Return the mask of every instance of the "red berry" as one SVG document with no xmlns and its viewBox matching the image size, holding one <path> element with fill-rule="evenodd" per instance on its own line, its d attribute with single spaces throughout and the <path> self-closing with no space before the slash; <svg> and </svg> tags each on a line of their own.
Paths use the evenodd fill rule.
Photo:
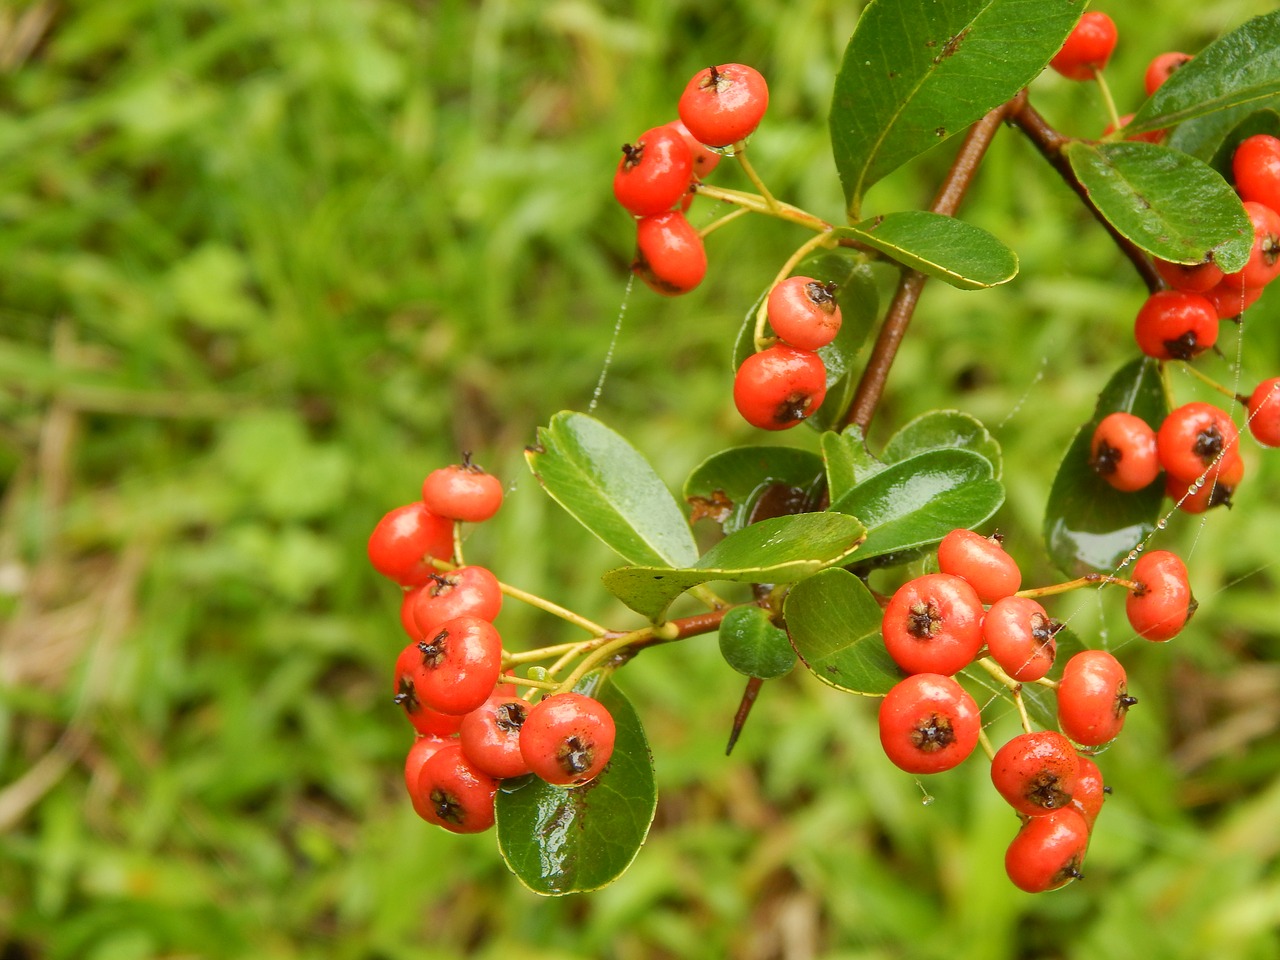
<svg viewBox="0 0 1280 960">
<path fill-rule="evenodd" d="M 709 148 L 694 137 L 682 121 L 678 119 L 668 123 L 667 126 L 676 131 L 683 138 L 690 149 L 693 161 L 693 173 L 695 177 L 700 178 L 704 177 L 712 172 L 720 162 L 721 154 Z"/>
<path fill-rule="evenodd" d="M 698 72 L 689 82 L 679 100 L 678 113 L 691 135 L 704 144 L 715 147 L 725 147 L 743 140 L 755 130 L 767 109 L 768 101 L 767 83 L 759 72 L 748 66 L 732 63 L 707 68 Z"/>
<path fill-rule="evenodd" d="M 1015 560 L 1003 549 L 1002 539 L 998 534 L 987 538 L 969 530 L 961 528 L 950 531 L 940 542 L 937 553 L 939 568 L 942 573 L 960 577 L 967 581 L 983 603 L 992 603 L 999 599 L 1016 593 L 1021 583 L 1021 572 Z"/>
<path fill-rule="evenodd" d="M 780 430 L 792 427 L 813 414 L 820 406 L 826 394 L 826 371 L 822 359 L 817 353 L 783 344 L 777 344 L 747 358 L 740 367 L 735 377 L 733 395 L 736 408 L 747 422 L 761 429 Z"/>
<path fill-rule="evenodd" d="M 437 632 L 445 622 L 461 616 L 475 617 L 492 622 L 499 613 L 502 603 L 501 585 L 492 572 L 482 566 L 468 565 L 459 567 L 445 575 L 437 575 L 427 584 L 413 593 L 414 599 L 411 614 L 418 638 L 425 639 Z"/>
<path fill-rule="evenodd" d="M 477 708 L 488 699 L 500 674 L 502 642 L 498 632 L 490 622 L 475 617 L 461 616 L 443 623 L 436 633 L 413 645 L 419 655 L 419 663 L 413 673 L 414 690 L 423 704 L 442 713 L 464 715 Z"/>
<path fill-rule="evenodd" d="M 1075 809 L 1067 808 L 1042 816 L 1032 816 L 1024 823 L 1006 851 L 1005 862 L 1006 873 L 1015 886 L 1026 892 L 1035 893 L 1056 889 L 1082 876 L 1080 870 L 1088 847 L 1089 828 L 1084 818 Z"/>
<path fill-rule="evenodd" d="M 1088 756 L 1078 756 L 1079 776 L 1070 806 L 1081 814 L 1091 832 L 1110 790 L 1105 784 L 1100 770 L 1095 762 Z"/>
<path fill-rule="evenodd" d="M 654 291 L 665 296 L 674 296 L 689 292 L 700 284 L 706 273 L 707 261 L 702 238 L 680 211 L 670 211 L 640 219 L 637 224 L 637 252 L 631 267 L 633 273 L 638 276 Z"/>
<path fill-rule="evenodd" d="M 1207 294 L 1211 290 L 1223 279 L 1223 272 L 1210 258 L 1198 264 L 1179 264 L 1155 258 L 1153 262 L 1156 270 L 1164 281 L 1173 289 L 1191 293 Z"/>
<path fill-rule="evenodd" d="M 1140 309 L 1135 319 L 1134 336 L 1140 349 L 1148 356 L 1163 360 L 1189 360 L 1213 346 L 1217 339 L 1219 319 L 1214 304 L 1201 295 L 1174 290 L 1163 290 L 1151 294 Z"/>
<path fill-rule="evenodd" d="M 423 703 L 417 694 L 417 677 L 421 667 L 421 653 L 416 642 L 411 642 L 401 652 L 396 661 L 392 700 L 403 709 L 410 722 L 419 733 L 425 736 L 447 737 L 457 733 L 460 728 L 462 717 L 443 713 Z"/>
<path fill-rule="evenodd" d="M 424 480 L 422 490 L 423 502 L 431 512 L 456 521 L 480 522 L 491 518 L 499 509 L 503 500 L 503 487 L 498 479 L 470 461 L 467 455 L 463 463 L 433 470 Z"/>
<path fill-rule="evenodd" d="M 1131 591 L 1126 598 L 1126 613 L 1131 626 L 1138 634 L 1152 641 L 1168 641 L 1178 634 L 1194 612 L 1197 606 L 1189 585 L 1186 567 L 1178 556 L 1169 551 L 1157 550 L 1142 555 L 1134 565 L 1131 578 L 1139 586 L 1138 590 Z"/>
<path fill-rule="evenodd" d="M 1247 401 L 1248 421 L 1249 429 L 1256 440 L 1265 446 L 1274 447 L 1280 446 L 1280 376 L 1263 381 L 1254 390 Z"/>
<path fill-rule="evenodd" d="M 412 796 L 414 808 L 427 821 L 456 833 L 477 833 L 489 829 L 495 822 L 495 802 L 498 780 L 476 769 L 467 759 L 458 743 L 450 743 L 437 751 L 422 764 Z"/>
<path fill-rule="evenodd" d="M 1215 468 L 1215 475 L 1205 480 L 1186 481 L 1170 475 L 1166 476 L 1165 495 L 1174 501 L 1176 507 L 1186 513 L 1199 514 L 1213 507 L 1233 505 L 1231 499 L 1244 474 L 1244 461 L 1233 453 L 1224 457 Z"/>
<path fill-rule="evenodd" d="M 1158 54 L 1149 64 L 1144 75 L 1144 86 L 1147 96 L 1151 96 L 1171 75 L 1192 59 L 1191 55 L 1174 51 Z"/>
<path fill-rule="evenodd" d="M 820 282 L 810 277 L 793 276 L 776 283 L 768 295 L 767 312 L 770 325 L 783 342 L 799 349 L 815 351 L 833 341 L 839 332 L 842 320 L 840 308 L 835 298 L 835 284 Z"/>
<path fill-rule="evenodd" d="M 684 196 L 693 178 L 693 154 L 683 136 L 668 125 L 649 129 L 633 143 L 623 144 L 623 156 L 617 168 L 613 183 L 614 196 L 622 206 L 637 217 L 653 216 L 672 209 Z"/>
<path fill-rule="evenodd" d="M 913 675 L 896 684 L 883 699 L 879 711 L 879 732 L 881 744 L 888 759 L 903 771 L 916 774 L 936 773 L 953 768 L 969 756 L 978 742 L 981 723 L 979 708 L 971 696 L 952 678 L 937 674 L 922 673 Z"/>
<path fill-rule="evenodd" d="M 1068 79 L 1082 81 L 1093 79 L 1095 72 L 1104 69 L 1118 40 L 1116 26 L 1110 17 L 1101 12 L 1087 12 L 1081 18 L 1059 51 L 1050 62 L 1049 66 Z"/>
<path fill-rule="evenodd" d="M 1055 731 L 1035 731 L 1018 735 L 999 748 L 992 760 L 991 779 L 998 792 L 1018 812 L 1033 817 L 1066 807 L 1070 801 L 1078 779 L 1079 767 L 1075 748 L 1067 738 Z"/>
<path fill-rule="evenodd" d="M 1102 419 L 1095 429 L 1091 442 L 1089 466 L 1116 490 L 1131 492 L 1143 489 L 1155 480 L 1161 469 L 1157 454 L 1156 433 L 1142 418 L 1124 412 L 1113 412 Z"/>
<path fill-rule="evenodd" d="M 1247 138 L 1238 145 L 1234 153 L 1232 163 L 1235 186 L 1242 199 L 1260 203 L 1274 210 L 1280 210 L 1280 139 L 1266 134 L 1259 134 Z"/>
<path fill-rule="evenodd" d="M 595 778 L 607 765 L 612 754 L 616 732 L 614 721 L 605 706 L 593 698 L 572 691 L 543 698 L 529 710 L 520 732 L 520 751 L 530 770 L 546 782 L 561 785 L 581 785 Z"/>
<path fill-rule="evenodd" d="M 443 747 L 453 742 L 449 738 L 430 736 L 422 736 L 417 738 L 407 754 L 404 769 L 404 779 L 407 791 L 418 815 L 426 819 L 425 807 L 420 808 L 421 797 L 417 793 L 417 781 L 421 770 L 426 761 Z"/>
<path fill-rule="evenodd" d="M 1211 404 L 1195 401 L 1176 408 L 1167 415 L 1156 434 L 1157 455 L 1161 465 L 1171 476 L 1189 483 L 1203 477 L 1207 483 L 1216 477 L 1227 457 L 1238 457 L 1238 431 L 1229 414 Z"/>
<path fill-rule="evenodd" d="M 1067 662 L 1057 692 L 1058 719 L 1063 732 L 1075 742 L 1085 746 L 1097 746 L 1110 742 L 1119 734 L 1124 724 L 1128 709 L 1138 701 L 1127 694 L 1127 679 L 1125 669 L 1112 654 L 1101 650 L 1085 650 L 1071 657 Z"/>
<path fill-rule="evenodd" d="M 893 660 L 908 673 L 954 674 L 972 662 L 982 645 L 981 623 L 984 612 L 980 598 L 966 580 L 954 575 L 940 573 L 924 575 L 906 583 L 896 591 L 884 611 L 882 622 L 882 633 L 886 648 Z"/>
<path fill-rule="evenodd" d="M 451 556 L 453 548 L 453 525 L 450 519 L 431 513 L 421 501 L 394 508 L 382 517 L 370 535 L 367 547 L 370 562 L 379 573 L 405 586 L 411 587 L 426 583 L 436 571 L 430 562 L 432 558 L 446 559 Z"/>
<path fill-rule="evenodd" d="M 1253 227 L 1254 239 L 1248 262 L 1241 270 L 1225 276 L 1218 286 L 1228 293 L 1234 293 L 1237 299 L 1246 296 L 1248 291 L 1265 287 L 1280 274 L 1280 213 L 1265 205 L 1252 201 L 1246 201 L 1243 205 Z"/>
<path fill-rule="evenodd" d="M 1221 320 L 1233 319 L 1240 316 L 1246 309 L 1254 304 L 1264 291 L 1262 287 L 1244 287 L 1239 281 L 1240 274 L 1234 274 L 1230 280 L 1225 277 L 1203 295 L 1213 303 Z"/>
<path fill-rule="evenodd" d="M 481 707 L 464 716 L 460 730 L 460 742 L 464 753 L 476 768 L 489 775 L 501 779 L 520 776 L 529 772 L 529 765 L 524 761 L 520 748 L 520 733 L 530 708 L 528 703 L 511 693 L 494 693 Z"/>
<path fill-rule="evenodd" d="M 983 617 L 982 634 L 990 655 L 1011 678 L 1020 682 L 1032 682 L 1045 676 L 1053 666 L 1056 653 L 1055 633 L 1062 625 L 1048 617 L 1044 609 L 1037 601 L 1027 597 L 1007 596 L 994 602 Z"/>
</svg>

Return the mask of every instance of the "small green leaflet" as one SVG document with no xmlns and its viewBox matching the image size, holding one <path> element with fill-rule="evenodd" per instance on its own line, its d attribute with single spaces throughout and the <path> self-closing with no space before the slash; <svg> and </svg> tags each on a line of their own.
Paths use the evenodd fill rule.
<svg viewBox="0 0 1280 960">
<path fill-rule="evenodd" d="M 862 523 L 853 517 L 832 513 L 808 513 L 767 519 L 751 525 L 718 542 L 691 567 L 680 569 L 646 566 L 621 567 L 603 575 L 605 587 L 628 606 L 652 620 L 660 621 L 670 603 L 691 587 L 713 581 L 756 583 L 790 583 L 808 576 L 825 567 L 845 562 L 856 552 L 866 533 Z"/>
</svg>

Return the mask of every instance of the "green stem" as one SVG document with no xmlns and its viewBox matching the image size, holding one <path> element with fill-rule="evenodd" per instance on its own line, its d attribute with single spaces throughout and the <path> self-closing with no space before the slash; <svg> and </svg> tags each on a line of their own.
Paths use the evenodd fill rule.
<svg viewBox="0 0 1280 960">
<path fill-rule="evenodd" d="M 1178 361 L 1183 372 L 1200 380 L 1208 386 L 1238 402 L 1247 402 L 1247 398 L 1242 399 L 1240 395 L 1219 383 L 1186 361 Z"/>
<path fill-rule="evenodd" d="M 1116 105 L 1102 70 L 1094 66 L 1093 70 L 1094 78 L 1100 90 L 1113 129 L 1118 135 L 1121 127 L 1120 120 Z"/>
<path fill-rule="evenodd" d="M 763 196 L 743 191 L 697 183 L 694 188 L 697 193 L 724 202 L 730 203 L 750 211 L 767 215 L 803 226 L 814 231 L 828 231 L 832 229 L 832 225 L 808 212 L 795 206 L 774 200 L 772 205 Z"/>
<path fill-rule="evenodd" d="M 751 213 L 752 211 L 744 207 L 739 208 L 709 223 L 698 231 L 699 236 L 704 239 L 713 232 L 734 221 Z"/>
<path fill-rule="evenodd" d="M 520 589 L 506 583 L 499 583 L 503 594 L 555 616 L 582 629 L 596 637 L 602 637 L 609 632 L 606 628 L 578 614 L 544 598 Z"/>
<path fill-rule="evenodd" d="M 1137 586 L 1130 581 L 1109 575 L 1091 573 L 1078 578 L 1060 583 L 1017 591 L 1015 596 L 1036 599 L 1068 592 L 1073 590 L 1096 585 L 1116 584 L 1124 586 L 1132 591 Z"/>
<path fill-rule="evenodd" d="M 779 203 L 766 186 L 748 159 L 746 154 L 747 146 L 746 141 L 740 141 L 734 145 L 734 157 L 738 162 L 746 175 L 765 200 L 771 211 L 776 211 L 779 207 Z"/>
</svg>

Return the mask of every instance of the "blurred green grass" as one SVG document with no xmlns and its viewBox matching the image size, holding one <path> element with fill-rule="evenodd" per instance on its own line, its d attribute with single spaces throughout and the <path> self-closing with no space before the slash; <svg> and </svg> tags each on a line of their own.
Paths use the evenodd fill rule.
<svg viewBox="0 0 1280 960">
<path fill-rule="evenodd" d="M 768 686 L 732 759 L 721 752 L 742 684 L 705 641 L 645 654 L 622 675 L 654 742 L 661 796 L 657 825 L 630 874 L 602 892 L 553 902 L 533 897 L 505 872 L 490 837 L 454 838 L 423 827 L 404 801 L 399 772 L 409 733 L 386 696 L 398 635 L 395 592 L 366 568 L 363 540 L 385 509 L 413 498 L 424 472 L 468 450 L 513 487 L 501 518 L 471 534 L 467 553 L 508 580 L 612 623 L 624 617 L 597 584 L 612 557 L 553 508 L 528 477 L 519 452 L 552 412 L 589 403 L 621 305 L 627 306 L 598 414 L 647 453 L 674 487 L 703 456 L 753 437 L 728 404 L 729 352 L 740 316 L 799 238 L 779 224 L 737 225 L 711 238 L 709 281 L 680 301 L 624 292 L 632 238 L 606 187 L 619 143 L 668 117 L 686 77 L 710 60 L 753 62 L 771 79 L 771 111 L 752 148 L 775 193 L 835 219 L 841 204 L 824 128 L 830 83 L 859 4 L 683 3 L 240 0 L 37 0 L 0 9 L 0 916 L 4 960 L 182 957 L 356 958 L 781 957 L 883 958 L 1274 957 L 1280 952 L 1280 688 L 1275 611 L 1276 462 L 1253 447 L 1235 510 L 1173 521 L 1162 543 L 1187 552 L 1201 608 L 1189 631 L 1168 647 L 1133 644 L 1114 603 L 1066 597 L 1053 610 L 1095 641 L 1122 647 L 1141 706 L 1101 765 L 1116 791 L 1100 821 L 1086 881 L 1047 898 L 1021 896 L 1004 881 L 1000 857 L 1016 825 L 994 798 L 981 763 L 920 786 L 887 766 L 875 745 L 874 706 L 795 676 Z M 1019 251 L 1023 275 L 1008 287 L 974 295 L 930 285 L 896 368 L 873 436 L 928 408 L 957 405 L 985 419 L 1005 445 L 1009 501 L 997 520 L 1032 582 L 1052 578 L 1036 541 L 1043 503 L 1061 451 L 1111 370 L 1132 352 L 1127 324 L 1143 294 L 1126 266 L 1022 142 L 1001 136 L 963 211 Z M 1109 73 L 1123 107 L 1154 52 L 1192 49 L 1271 5 L 1261 0 L 1228 0 L 1187 10 L 1166 0 L 1107 5 L 1124 38 Z M 1069 132 L 1092 136 L 1104 124 L 1096 91 L 1045 76 L 1032 95 Z M 1268 294 L 1242 325 L 1243 384 L 1275 373 L 1280 354 L 1276 300 Z M 948 153 L 941 149 L 874 190 L 869 205 L 886 210 L 925 204 Z M 558 626 L 509 602 L 498 624 L 512 643 L 555 641 Z M 1235 342 L 1208 370 L 1231 382 Z"/>
</svg>

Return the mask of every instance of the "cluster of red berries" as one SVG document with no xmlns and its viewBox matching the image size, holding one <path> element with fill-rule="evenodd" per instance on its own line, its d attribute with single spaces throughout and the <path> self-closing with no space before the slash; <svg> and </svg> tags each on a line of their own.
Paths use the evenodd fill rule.
<svg viewBox="0 0 1280 960">
<path fill-rule="evenodd" d="M 808 276 L 793 276 L 776 283 L 767 296 L 766 309 L 769 323 L 777 337 L 776 343 L 748 357 L 737 370 L 733 391 L 735 405 L 745 420 L 758 428 L 776 430 L 790 428 L 813 414 L 822 404 L 826 391 L 826 368 L 817 351 L 832 342 L 839 332 L 842 320 L 834 283 L 824 283 Z"/>
<path fill-rule="evenodd" d="M 890 598 L 883 612 L 882 637 L 889 655 L 908 676 L 888 691 L 879 711 L 880 740 L 889 760 L 914 775 L 936 773 L 955 767 L 972 753 L 981 738 L 981 711 L 975 700 L 952 676 L 986 653 L 1013 684 L 1041 682 L 1055 665 L 1057 633 L 1061 627 L 1034 598 L 1018 595 L 1022 573 L 999 539 L 959 529 L 946 535 L 938 546 L 938 571 L 904 583 Z M 1059 681 L 1044 681 L 1056 689 L 1059 731 L 1029 731 L 1010 740 L 993 755 L 992 778 L 997 789 L 1026 821 L 1006 854 L 1006 868 L 1013 883 L 1030 892 L 1051 889 L 1077 877 L 1103 792 L 1101 773 L 1077 748 L 1097 748 L 1119 735 L 1128 709 L 1137 701 L 1128 694 L 1125 669 L 1110 652 L 1086 649 L 1069 658 Z M 1134 632 L 1153 641 L 1169 640 L 1180 631 L 1195 608 L 1184 564 L 1170 551 L 1152 551 L 1136 561 L 1125 605 Z"/>
<path fill-rule="evenodd" d="M 454 565 L 456 524 L 486 521 L 498 511 L 503 498 L 501 482 L 464 458 L 464 463 L 434 470 L 424 480 L 421 499 L 389 511 L 378 523 L 369 538 L 368 555 L 374 568 L 403 587 L 400 620 L 410 639 L 395 661 L 394 702 L 402 708 L 417 735 L 405 761 L 404 778 L 414 809 L 425 820 L 456 833 L 479 833 L 495 824 L 495 797 L 501 780 L 533 774 L 550 783 L 573 786 L 587 783 L 602 771 L 611 757 L 616 730 L 611 715 L 599 701 L 575 692 L 555 693 L 533 704 L 516 695 L 516 686 L 502 675 L 503 641 L 493 622 L 502 607 L 502 586 L 490 570 L 477 565 Z"/>
<path fill-rule="evenodd" d="M 613 187 L 616 200 L 637 219 L 637 251 L 631 270 L 659 294 L 678 295 L 694 289 L 705 276 L 707 262 L 702 237 L 685 216 L 698 181 L 717 166 L 722 151 L 741 143 L 755 130 L 768 105 L 768 89 L 763 77 L 753 68 L 740 64 L 724 64 L 700 70 L 689 82 L 678 103 L 678 120 L 650 129 L 622 147 L 623 156 L 615 174 Z"/>
<path fill-rule="evenodd" d="M 1232 167 L 1236 188 L 1253 227 L 1254 237 L 1248 261 L 1239 271 L 1225 275 L 1211 259 L 1197 264 L 1176 264 L 1155 260 L 1158 273 L 1172 289 L 1154 293 L 1140 310 L 1135 321 L 1135 338 L 1142 352 L 1157 359 L 1189 360 L 1215 345 L 1219 321 L 1236 318 L 1259 298 L 1264 288 L 1280 276 L 1280 179 L 1280 139 L 1260 133 L 1243 140 L 1233 153 Z"/>
</svg>

